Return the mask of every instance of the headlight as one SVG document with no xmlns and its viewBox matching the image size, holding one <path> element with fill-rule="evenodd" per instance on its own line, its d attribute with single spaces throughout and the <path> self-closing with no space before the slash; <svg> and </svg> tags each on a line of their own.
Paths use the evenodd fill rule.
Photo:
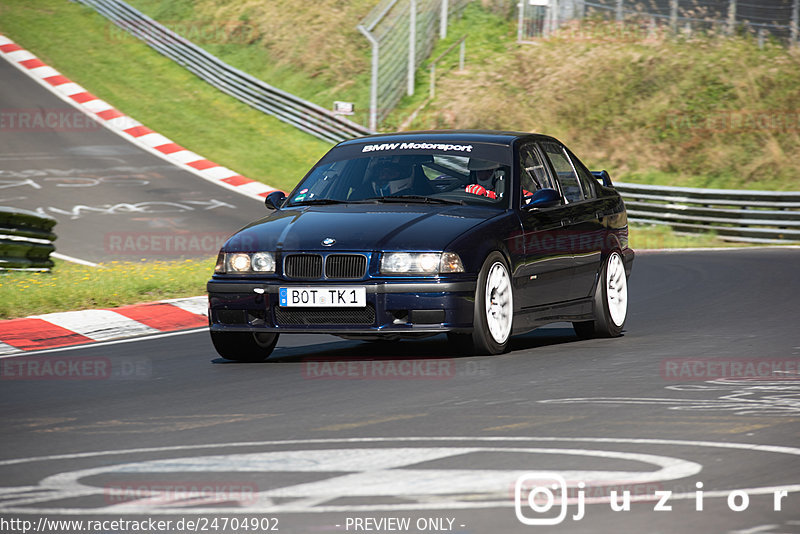
<svg viewBox="0 0 800 534">
<path fill-rule="evenodd" d="M 443 253 L 432 253 L 428 252 L 420 253 L 392 252 L 381 255 L 380 273 L 396 275 L 403 274 L 432 275 L 440 273 L 464 272 L 463 265 L 459 256 L 453 252 Z"/>
<path fill-rule="evenodd" d="M 273 254 L 264 252 L 259 252 L 252 255 L 251 260 L 252 270 L 256 272 L 262 272 L 275 273 L 275 259 Z"/>
<path fill-rule="evenodd" d="M 251 272 L 264 273 L 275 273 L 275 258 L 273 253 L 269 252 L 256 252 L 254 253 L 220 253 L 215 268 L 215 273 L 247 273 Z"/>
<path fill-rule="evenodd" d="M 251 260 L 250 255 L 245 253 L 236 253 L 234 254 L 229 254 L 227 263 L 229 272 L 245 272 L 250 270 Z"/>
</svg>

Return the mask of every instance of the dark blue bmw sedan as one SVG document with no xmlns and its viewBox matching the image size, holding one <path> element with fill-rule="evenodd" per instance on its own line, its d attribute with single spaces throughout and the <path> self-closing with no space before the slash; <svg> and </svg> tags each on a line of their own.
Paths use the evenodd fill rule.
<svg viewBox="0 0 800 534">
<path fill-rule="evenodd" d="M 212 280 L 208 281 L 210 334 L 215 348 L 226 359 L 257 362 L 270 356 L 280 333 L 326 333 L 356 339 L 396 339 L 444 334 L 465 353 L 496 354 L 505 351 L 512 336 L 555 321 L 570 321 L 580 337 L 621 335 L 627 312 L 627 281 L 635 254 L 629 247 L 626 208 L 606 172 L 590 172 L 562 143 L 551 137 L 529 133 L 482 131 L 432 131 L 377 135 L 345 141 L 332 148 L 309 172 L 289 195 L 273 191 L 265 201 L 270 214 L 237 232 L 221 248 Z"/>
</svg>

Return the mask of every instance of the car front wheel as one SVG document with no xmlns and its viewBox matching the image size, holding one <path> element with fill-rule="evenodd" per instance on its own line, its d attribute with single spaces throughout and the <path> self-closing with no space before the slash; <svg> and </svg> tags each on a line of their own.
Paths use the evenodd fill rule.
<svg viewBox="0 0 800 534">
<path fill-rule="evenodd" d="M 475 303 L 473 321 L 473 330 L 471 334 L 450 334 L 448 338 L 464 351 L 477 354 L 499 354 L 506 350 L 511 336 L 513 317 L 513 294 L 510 274 L 504 258 L 499 252 L 494 252 L 487 257 L 479 274 L 475 297 Z"/>
<path fill-rule="evenodd" d="M 601 337 L 616 337 L 621 335 L 626 320 L 628 296 L 627 285 L 627 278 L 623 259 L 619 252 L 614 251 L 608 257 L 600 273 L 594 297 L 594 313 L 595 317 L 593 321 L 574 322 L 573 326 L 577 335 L 582 338 Z"/>
<path fill-rule="evenodd" d="M 266 360 L 273 351 L 278 340 L 279 334 L 273 333 L 231 332 L 215 332 L 210 332 L 213 345 L 220 356 L 227 359 L 245 362 L 260 362 Z"/>
</svg>

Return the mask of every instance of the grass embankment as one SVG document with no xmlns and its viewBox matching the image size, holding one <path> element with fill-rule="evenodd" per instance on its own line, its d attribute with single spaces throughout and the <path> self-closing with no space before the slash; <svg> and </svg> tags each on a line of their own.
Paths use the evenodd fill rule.
<svg viewBox="0 0 800 534">
<path fill-rule="evenodd" d="M 115 307 L 124 305 L 179 297 L 203 295 L 215 262 L 215 258 L 203 260 L 132 262 L 114 262 L 91 267 L 55 260 L 56 265 L 51 273 L 33 272 L 10 272 L 0 275 L 0 320 L 60 311 Z"/>
<path fill-rule="evenodd" d="M 138 40 L 124 37 L 111 23 L 91 9 L 79 4 L 60 0 L 4 0 L 0 5 L 0 31 L 90 91 L 151 128 L 209 159 L 247 176 L 284 189 L 293 187 L 311 165 L 325 153 L 329 145 L 235 100 L 202 81 L 174 62 L 162 56 Z"/>
<path fill-rule="evenodd" d="M 222 0 L 128 0 L 131 5 L 232 65 L 283 90 L 311 101 L 329 110 L 335 100 L 355 102 L 356 114 L 350 119 L 362 124 L 368 123 L 370 47 L 366 39 L 355 27 L 375 6 L 378 0 L 318 0 L 314 2 L 298 2 L 294 0 L 272 0 L 268 2 L 246 2 Z"/>
<path fill-rule="evenodd" d="M 516 22 L 501 19 L 474 6 L 467 9 L 463 19 L 451 27 L 449 40 L 438 44 L 434 54 L 467 32 L 467 67 L 464 72 L 456 72 L 457 54 L 451 54 L 437 82 L 436 99 L 426 103 L 426 78 L 419 81 L 417 95 L 403 102 L 386 124 L 401 125 L 416 109 L 417 117 L 406 126 L 413 129 L 442 128 L 499 128 L 548 133 L 563 140 L 592 168 L 606 168 L 617 181 L 720 188 L 800 190 L 800 51 L 770 41 L 760 50 L 755 39 L 747 36 L 728 37 L 697 34 L 675 38 L 631 25 L 622 30 L 612 24 L 588 21 L 582 25 L 564 29 L 550 39 L 533 44 L 516 44 Z"/>
</svg>

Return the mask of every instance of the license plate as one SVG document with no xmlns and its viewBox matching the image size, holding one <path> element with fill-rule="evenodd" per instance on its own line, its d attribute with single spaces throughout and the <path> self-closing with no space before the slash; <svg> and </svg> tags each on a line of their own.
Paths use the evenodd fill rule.
<svg viewBox="0 0 800 534">
<path fill-rule="evenodd" d="M 279 287 L 279 305 L 283 307 L 366 307 L 366 287 Z"/>
</svg>

